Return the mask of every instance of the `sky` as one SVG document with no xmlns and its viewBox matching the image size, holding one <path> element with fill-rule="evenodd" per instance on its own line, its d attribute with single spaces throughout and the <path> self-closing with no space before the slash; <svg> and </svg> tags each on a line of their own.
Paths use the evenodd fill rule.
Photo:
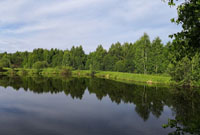
<svg viewBox="0 0 200 135">
<path fill-rule="evenodd" d="M 65 49 L 70 49 L 73 45 L 76 46 L 82 45 L 86 53 L 88 53 L 95 50 L 97 46 L 101 44 L 105 49 L 109 49 L 110 45 L 119 41 L 120 43 L 129 42 L 134 42 L 140 38 L 145 32 L 149 35 L 151 40 L 158 36 L 162 39 L 163 43 L 170 41 L 169 35 L 181 30 L 180 27 L 170 22 L 170 19 L 177 16 L 176 8 L 171 8 L 165 3 L 160 0 L 86 0 L 0 0 L 0 52 L 5 52 L 26 51 L 24 50 L 31 51 L 36 48 L 43 48 L 48 49 L 52 48 Z"/>
</svg>

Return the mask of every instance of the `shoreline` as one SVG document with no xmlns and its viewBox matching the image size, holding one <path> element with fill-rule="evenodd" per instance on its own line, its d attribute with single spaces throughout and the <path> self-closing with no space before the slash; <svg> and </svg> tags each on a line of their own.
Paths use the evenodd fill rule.
<svg viewBox="0 0 200 135">
<path fill-rule="evenodd" d="M 111 80 L 127 83 L 131 83 L 147 85 L 154 85 L 167 86 L 176 85 L 176 83 L 177 82 L 171 81 L 171 77 L 162 75 L 158 75 L 142 74 L 128 73 L 120 72 L 102 71 L 94 71 L 94 73 L 92 75 L 90 70 L 73 70 L 72 69 L 71 74 L 73 77 L 94 77 Z M 38 74 L 44 76 L 48 77 L 57 76 L 62 76 L 62 72 L 61 69 L 55 68 L 47 68 L 39 70 L 35 69 L 31 69 L 17 68 L 18 69 L 3 68 L 7 71 L 5 72 L 1 72 L 2 75 L 15 75 L 15 74 L 20 76 L 25 75 L 31 76 L 38 75 Z"/>
</svg>

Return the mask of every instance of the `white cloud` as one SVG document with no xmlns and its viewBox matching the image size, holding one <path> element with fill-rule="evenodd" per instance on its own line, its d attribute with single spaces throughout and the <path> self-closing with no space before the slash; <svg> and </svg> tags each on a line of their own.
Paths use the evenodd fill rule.
<svg viewBox="0 0 200 135">
<path fill-rule="evenodd" d="M 136 41 L 145 31 L 153 38 L 156 36 L 160 36 L 165 42 L 168 40 L 168 35 L 177 31 L 179 28 L 169 22 L 171 18 L 176 16 L 176 10 L 168 7 L 167 3 L 164 3 L 159 0 L 152 1 L 146 0 L 123 0 L 125 1 L 117 0 L 43 0 L 39 1 L 31 0 L 2 0 L 0 3 L 0 51 L 7 51 L 11 52 L 19 50 L 31 50 L 35 48 L 58 48 L 62 49 L 71 48 L 72 45 L 83 45 L 87 53 L 88 52 L 93 51 L 98 44 L 103 44 L 104 47 L 108 49 L 111 43 L 119 41 L 123 42 L 127 41 L 132 42 Z"/>
</svg>

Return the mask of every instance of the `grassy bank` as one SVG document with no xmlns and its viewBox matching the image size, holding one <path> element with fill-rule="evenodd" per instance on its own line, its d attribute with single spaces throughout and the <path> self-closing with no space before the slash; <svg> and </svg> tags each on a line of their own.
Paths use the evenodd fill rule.
<svg viewBox="0 0 200 135">
<path fill-rule="evenodd" d="M 124 81 L 133 82 L 145 83 L 152 84 L 170 84 L 174 83 L 172 82 L 170 77 L 169 76 L 153 75 L 140 74 L 128 73 L 115 72 L 111 72 L 101 71 L 103 72 L 98 72 L 94 75 L 100 78 L 104 78 L 114 80 Z"/>
<path fill-rule="evenodd" d="M 171 82 L 171 77 L 162 75 L 152 75 L 140 74 L 128 73 L 116 72 L 102 71 L 98 71 L 93 75 L 98 78 L 103 78 L 107 79 L 112 80 L 123 82 L 132 83 L 138 83 L 155 84 L 160 84 L 171 85 L 176 83 L 172 81 Z M 91 75 L 91 71 L 87 70 L 74 70 L 76 71 L 72 71 L 72 74 L 76 76 L 89 76 Z"/>
<path fill-rule="evenodd" d="M 132 83 L 137 83 L 156 84 L 164 84 L 168 85 L 176 83 L 170 80 L 172 79 L 168 76 L 160 75 L 154 75 L 138 74 L 130 73 L 114 72 L 102 71 L 98 71 L 93 74 L 93 75 L 98 78 L 103 78 L 118 81 Z M 63 70 L 58 68 L 48 68 L 40 70 L 34 69 L 25 69 L 19 68 L 15 69 L 5 68 L 6 72 L 2 73 L 4 74 L 11 75 L 16 75 L 14 74 L 20 75 L 24 75 L 33 76 L 38 74 L 49 77 L 55 76 L 62 75 Z M 71 72 L 72 76 L 81 77 L 90 77 L 91 75 L 91 71 L 87 70 L 74 70 Z"/>
</svg>

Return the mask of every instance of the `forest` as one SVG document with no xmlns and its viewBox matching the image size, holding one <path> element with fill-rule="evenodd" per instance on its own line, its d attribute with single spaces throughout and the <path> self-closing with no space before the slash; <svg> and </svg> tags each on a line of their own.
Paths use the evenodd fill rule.
<svg viewBox="0 0 200 135">
<path fill-rule="evenodd" d="M 165 73 L 169 64 L 170 59 L 169 54 L 169 47 L 171 43 L 167 43 L 167 45 L 163 45 L 161 40 L 158 36 L 151 44 L 148 34 L 144 34 L 139 40 L 134 43 L 126 43 L 122 44 L 118 42 L 112 45 L 108 51 L 106 50 L 100 45 L 95 49 L 97 50 L 86 55 L 82 47 L 83 46 L 73 47 L 69 50 L 65 50 L 53 49 L 49 50 L 40 48 L 32 51 L 34 52 L 28 52 L 4 53 L 0 54 L 0 67 L 19 68 L 45 68 L 50 67 L 69 66 L 76 70 L 94 70 L 111 71 L 126 72 L 135 73 L 154 74 L 158 74 Z"/>
<path fill-rule="evenodd" d="M 38 49 L 34 49 L 33 52 L 29 52 L 3 53 L 0 54 L 0 67 L 17 68 L 40 68 L 40 69 L 44 68 L 53 67 L 52 68 L 64 66 L 72 67 L 75 70 L 84 70 L 111 71 L 124 72 L 146 74 L 160 74 L 167 73 L 168 67 L 170 63 L 170 51 L 169 51 L 171 44 L 169 41 L 165 46 L 159 37 L 155 38 L 151 43 L 149 36 L 145 33 L 141 38 L 134 43 L 126 43 L 122 44 L 118 42 L 114 44 L 112 44 L 108 51 L 101 45 L 98 46 L 95 51 L 88 54 L 85 54 L 82 46 L 72 47 L 69 51 L 68 49 L 64 50 L 54 49 L 49 50 L 40 48 Z"/>
<path fill-rule="evenodd" d="M 198 81 L 200 68 L 199 64 L 199 56 L 198 52 L 191 60 L 186 56 L 181 61 L 180 60 L 175 68 L 172 63 L 174 60 L 174 48 L 173 43 L 169 42 L 165 44 L 163 44 L 161 39 L 157 36 L 152 42 L 148 36 L 145 32 L 144 35 L 134 43 L 124 43 L 122 44 L 118 42 L 114 44 L 112 44 L 109 50 L 104 49 L 102 45 L 99 45 L 94 52 L 90 52 L 89 54 L 86 54 L 82 46 L 73 46 L 70 50 L 66 49 L 66 50 L 53 49 L 49 50 L 40 48 L 36 49 L 32 52 L 24 51 L 26 52 L 7 53 L 5 52 L 0 54 L 0 67 L 15 68 L 28 68 L 38 69 L 49 68 L 72 67 L 73 70 L 82 70 L 105 71 L 110 71 L 123 72 L 143 74 L 157 74 L 161 75 L 163 74 L 167 75 L 171 75 L 173 80 L 180 82 L 182 81 L 187 84 L 191 81 Z"/>
<path fill-rule="evenodd" d="M 70 50 L 66 49 L 66 50 L 53 49 L 49 50 L 40 48 L 36 49 L 32 52 L 0 53 L 0 67 L 17 68 L 30 68 L 39 69 L 51 67 L 51 68 L 60 67 L 71 67 L 75 70 L 107 71 L 126 72 L 130 73 L 149 74 L 164 74 L 170 75 L 172 80 L 185 85 L 192 85 L 196 83 L 200 84 L 200 47 L 199 49 L 200 41 L 200 29 L 200 0 L 187 0 L 185 1 L 180 1 L 183 3 L 178 3 L 177 8 L 177 18 L 172 18 L 171 22 L 182 26 L 182 30 L 176 33 L 168 36 L 172 38 L 172 42 L 165 43 L 164 45 L 159 37 L 158 37 L 151 41 L 149 37 L 146 33 L 138 40 L 134 43 L 124 43 L 122 44 L 118 42 L 114 44 L 112 44 L 109 50 L 105 50 L 102 45 L 99 45 L 94 52 L 90 52 L 89 54 L 85 54 L 82 46 L 77 47 L 73 46 Z M 177 2 L 173 0 L 167 0 L 170 7 L 171 6 L 175 6 Z"/>
</svg>

